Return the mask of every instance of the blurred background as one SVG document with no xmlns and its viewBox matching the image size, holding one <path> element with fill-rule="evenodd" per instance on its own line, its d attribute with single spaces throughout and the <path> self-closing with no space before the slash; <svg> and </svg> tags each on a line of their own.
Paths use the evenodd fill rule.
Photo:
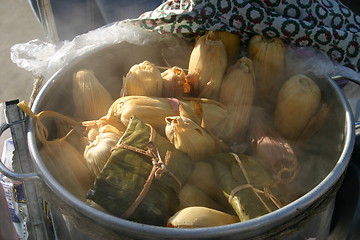
<svg viewBox="0 0 360 240">
<path fill-rule="evenodd" d="M 1 64 L 0 65 L 0 102 L 16 99 L 24 100 L 28 100 L 32 91 L 33 81 L 33 77 L 31 73 L 19 67 L 10 60 L 10 47 L 18 43 L 24 43 L 34 39 L 44 40 L 44 34 L 40 23 L 35 16 L 29 4 L 26 0 L 0 0 L 0 60 Z"/>
</svg>

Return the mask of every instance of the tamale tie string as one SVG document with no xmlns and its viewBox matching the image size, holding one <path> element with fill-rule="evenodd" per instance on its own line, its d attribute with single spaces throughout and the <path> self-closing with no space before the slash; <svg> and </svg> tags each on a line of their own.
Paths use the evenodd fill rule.
<svg viewBox="0 0 360 240">
<path fill-rule="evenodd" d="M 273 195 L 270 192 L 266 187 L 262 190 L 255 188 L 251 183 L 250 185 L 250 180 L 244 167 L 240 159 L 237 154 L 233 153 L 230 154 L 234 156 L 234 157 L 238 164 L 244 176 L 247 183 L 248 184 L 241 185 L 233 189 L 230 194 L 228 200 L 230 202 L 236 193 L 244 189 L 248 188 L 252 189 L 254 193 L 270 214 L 271 210 L 269 207 L 261 197 L 259 193 L 263 194 L 269 199 L 270 199 L 277 208 L 281 208 L 283 206 L 282 205 L 278 199 Z"/>
<path fill-rule="evenodd" d="M 129 218 L 135 211 L 139 205 L 143 200 L 146 196 L 149 190 L 154 179 L 158 179 L 163 173 L 167 173 L 178 183 L 181 189 L 182 184 L 180 180 L 171 172 L 167 168 L 171 155 L 171 151 L 168 151 L 167 150 L 163 161 L 158 150 L 155 144 L 155 140 L 156 132 L 152 126 L 147 124 L 150 128 L 150 133 L 149 142 L 145 145 L 147 145 L 147 150 L 145 150 L 132 146 L 122 143 L 120 143 L 113 147 L 112 150 L 113 151 L 120 148 L 125 149 L 139 153 L 150 157 L 153 165 L 148 177 L 144 184 L 142 189 L 136 198 L 128 208 L 122 215 L 121 217 L 125 219 Z"/>
<path fill-rule="evenodd" d="M 65 140 L 74 130 L 75 129 L 72 129 L 64 136 L 58 139 L 52 140 L 51 141 L 47 140 L 49 136 L 47 127 L 43 124 L 41 120 L 46 117 L 52 117 L 63 121 L 68 123 L 73 126 L 77 126 L 80 123 L 60 113 L 53 111 L 47 110 L 49 111 L 43 111 L 37 114 L 34 114 L 27 103 L 25 101 L 21 101 L 18 105 L 18 106 L 21 110 L 35 121 L 35 128 L 36 134 L 40 142 L 46 146 L 49 152 L 52 152 L 49 148 L 48 144 L 56 144 Z"/>
</svg>

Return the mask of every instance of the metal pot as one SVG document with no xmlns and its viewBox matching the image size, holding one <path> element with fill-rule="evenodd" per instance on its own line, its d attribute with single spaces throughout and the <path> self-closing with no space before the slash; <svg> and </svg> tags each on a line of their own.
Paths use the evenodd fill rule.
<svg viewBox="0 0 360 240">
<path fill-rule="evenodd" d="M 318 166 L 322 166 L 323 161 L 333 158 L 326 175 L 314 186 L 301 197 L 289 204 L 273 212 L 260 217 L 243 222 L 217 227 L 186 229 L 177 229 L 141 224 L 118 218 L 111 215 L 90 207 L 72 195 L 56 181 L 44 164 L 39 153 L 39 147 L 34 128 L 34 122 L 30 119 L 27 133 L 28 145 L 32 159 L 36 169 L 34 174 L 26 175 L 27 179 L 40 178 L 41 197 L 64 216 L 84 236 L 89 239 L 186 239 L 266 239 L 270 238 L 289 239 L 326 239 L 329 233 L 329 228 L 334 206 L 335 196 L 345 174 L 353 148 L 355 136 L 354 119 L 349 105 L 342 92 L 330 77 L 317 80 L 322 89 L 327 89 L 323 93 L 324 97 L 332 104 L 331 125 L 324 126 L 324 131 L 328 140 L 324 145 L 331 145 L 326 149 L 322 149 L 323 144 L 316 146 L 320 154 Z M 71 81 L 73 72 L 80 68 L 91 68 L 103 83 L 115 97 L 120 93 L 122 77 L 133 64 L 141 62 L 146 59 L 158 65 L 165 65 L 163 58 L 159 54 L 161 46 L 140 46 L 127 43 L 122 43 L 105 47 L 78 58 L 52 76 L 39 93 L 35 101 L 32 109 L 35 114 L 43 110 L 55 110 L 65 114 L 71 114 L 72 108 L 70 101 L 63 101 L 71 98 Z M 179 62 L 172 62 L 173 65 L 186 66 L 186 61 L 179 60 Z M 189 52 L 183 52 L 184 56 L 188 56 Z M 21 175 L 17 175 L 17 179 L 21 179 Z"/>
</svg>

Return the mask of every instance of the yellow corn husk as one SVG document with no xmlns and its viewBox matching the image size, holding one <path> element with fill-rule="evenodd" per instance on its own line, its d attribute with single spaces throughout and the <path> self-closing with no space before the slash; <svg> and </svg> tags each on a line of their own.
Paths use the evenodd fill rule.
<svg viewBox="0 0 360 240">
<path fill-rule="evenodd" d="M 215 174 L 213 167 L 210 163 L 203 161 L 197 161 L 194 166 L 194 168 L 190 177 L 188 180 L 188 183 L 198 188 L 199 189 L 212 199 L 223 206 L 227 206 L 228 202 L 223 193 L 220 187 Z"/>
<path fill-rule="evenodd" d="M 86 194 L 93 184 L 95 177 L 90 171 L 86 165 L 83 157 L 79 151 L 73 146 L 69 143 L 63 139 L 56 139 L 58 140 L 48 141 L 45 146 L 42 146 L 40 150 L 40 154 L 43 159 L 45 164 L 47 168 L 51 173 L 51 174 L 61 185 L 75 196 L 84 201 L 86 198 Z"/>
<path fill-rule="evenodd" d="M 317 112 L 311 118 L 308 123 L 305 127 L 303 131 L 299 136 L 298 138 L 303 141 L 307 139 L 315 133 L 320 129 L 321 129 L 325 122 L 327 118 L 330 111 L 330 107 L 329 104 L 323 103 L 322 103 Z"/>
<path fill-rule="evenodd" d="M 142 121 L 151 125 L 155 128 L 157 132 L 163 136 L 165 136 L 165 128 L 166 124 L 165 119 L 168 116 L 173 116 L 180 115 L 191 119 L 202 127 L 210 131 L 214 130 L 221 121 L 223 121 L 227 113 L 227 110 L 225 106 L 215 101 L 207 99 L 193 98 L 176 99 L 174 98 L 161 98 L 142 96 L 128 96 L 120 98 L 111 106 L 107 115 L 99 120 L 106 123 L 115 119 L 120 119 L 123 124 L 127 126 L 131 117 L 134 115 Z"/>
<path fill-rule="evenodd" d="M 241 47 L 241 38 L 239 34 L 223 31 L 214 31 L 215 35 L 223 42 L 227 55 L 228 63 L 228 65 L 230 65 L 236 62 L 240 53 Z"/>
<path fill-rule="evenodd" d="M 194 88 L 194 96 L 212 99 L 217 100 L 219 93 L 223 76 L 225 71 L 227 67 L 227 57 L 225 48 L 223 42 L 217 38 L 213 31 L 209 31 L 198 39 L 190 56 L 188 71 L 188 78 L 190 82 Z"/>
<path fill-rule="evenodd" d="M 122 133 L 116 128 L 110 125 L 106 125 L 98 130 L 98 134 L 95 138 L 90 144 L 86 146 L 84 153 L 84 157 L 86 161 L 87 165 L 94 175 L 97 176 L 101 171 L 104 165 L 105 165 L 111 154 L 111 150 L 117 143 L 122 135 Z"/>
<path fill-rule="evenodd" d="M 277 130 L 287 139 L 297 139 L 303 132 L 306 126 L 320 107 L 321 96 L 321 92 L 315 81 L 306 76 L 301 74 L 298 74 L 291 77 L 284 83 L 279 92 L 274 115 L 274 124 Z"/>
<path fill-rule="evenodd" d="M 43 111 L 35 115 L 25 101 L 21 101 L 18 105 L 21 110 L 35 121 L 35 127 L 37 138 L 43 145 L 40 150 L 40 154 L 43 159 L 46 166 L 56 180 L 75 196 L 82 200 L 86 200 L 86 192 L 90 189 L 96 177 L 90 172 L 81 153 L 72 145 L 66 141 L 67 137 L 72 133 L 73 129 L 63 137 L 58 139 L 48 140 L 49 134 L 47 127 L 43 124 L 42 120 L 47 117 L 53 118 L 53 119 L 67 122 L 71 126 L 80 126 L 79 122 L 57 112 L 51 111 Z"/>
<path fill-rule="evenodd" d="M 192 184 L 187 183 L 180 189 L 179 194 L 180 208 L 183 208 L 195 206 L 201 206 L 210 208 L 215 209 L 221 211 L 225 211 L 223 206 L 218 203 L 215 201 L 200 189 Z"/>
<path fill-rule="evenodd" d="M 208 155 L 218 151 L 217 147 L 217 143 L 213 137 L 202 128 L 190 119 L 185 117 L 179 116 L 175 116 L 171 117 L 165 117 L 166 124 L 165 131 L 166 136 L 171 143 L 174 144 L 175 148 L 180 150 L 186 153 L 195 161 L 199 161 L 204 159 Z"/>
<path fill-rule="evenodd" d="M 225 105 L 228 109 L 228 114 L 226 120 L 219 129 L 219 133 L 216 134 L 221 136 L 221 138 L 230 139 L 236 141 L 240 141 L 244 138 L 249 122 L 255 96 L 255 80 L 254 71 L 252 67 L 252 61 L 248 58 L 243 57 L 237 61 L 234 65 L 230 67 L 225 75 L 221 88 L 220 97 L 219 101 Z"/>
<path fill-rule="evenodd" d="M 76 72 L 73 77 L 73 96 L 75 111 L 75 116 L 76 116 L 83 120 L 91 120 L 98 119 L 106 114 L 109 108 L 114 100 L 110 94 L 99 81 L 96 77 L 93 71 L 85 69 Z"/>
<path fill-rule="evenodd" d="M 162 97 L 183 97 L 189 94 L 190 90 L 190 86 L 188 83 L 186 78 L 186 74 L 182 68 L 175 66 L 173 67 L 168 69 L 161 73 L 162 79 L 163 77 L 162 92 Z"/>
<path fill-rule="evenodd" d="M 191 228 L 208 227 L 212 227 L 230 224 L 235 223 L 240 221 L 237 216 L 232 215 L 219 211 L 213 209 L 200 206 L 196 206 L 194 207 L 188 207 L 183 209 L 179 211 L 168 220 L 167 226 L 175 228 Z"/>
<path fill-rule="evenodd" d="M 141 63 L 133 65 L 129 71 L 123 79 L 123 85 L 122 92 L 119 96 L 151 96 L 160 97 L 162 92 L 162 85 L 163 79 L 162 81 L 161 73 L 157 67 L 152 63 L 146 60 Z"/>
<path fill-rule="evenodd" d="M 274 179 L 279 183 L 284 184 L 292 182 L 298 175 L 300 168 L 300 164 L 294 151 L 293 148 L 288 141 L 279 134 L 273 126 L 270 116 L 261 110 L 256 110 L 252 116 L 249 132 L 250 139 L 252 143 L 253 150 L 257 158 L 262 164 L 271 174 Z"/>
<path fill-rule="evenodd" d="M 257 98 L 261 104 L 272 104 L 279 88 L 282 84 L 284 80 L 284 75 L 286 66 L 285 61 L 285 45 L 280 38 L 267 38 L 261 35 L 254 35 L 250 40 L 248 47 L 248 57 L 253 61 L 255 74 L 256 78 L 256 84 Z"/>
<path fill-rule="evenodd" d="M 86 127 L 85 129 L 82 125 L 76 126 L 72 126 L 68 124 L 64 121 L 58 120 L 55 119 L 56 130 L 57 130 L 56 138 L 61 138 L 68 134 L 71 130 L 72 132 L 68 136 L 66 140 L 71 144 L 76 147 L 80 153 L 84 152 L 85 148 L 90 142 L 86 133 Z"/>
</svg>

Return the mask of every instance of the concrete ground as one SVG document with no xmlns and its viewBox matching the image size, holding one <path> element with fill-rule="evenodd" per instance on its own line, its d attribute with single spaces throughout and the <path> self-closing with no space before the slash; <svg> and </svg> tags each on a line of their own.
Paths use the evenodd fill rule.
<svg viewBox="0 0 360 240">
<path fill-rule="evenodd" d="M 42 25 L 38 22 L 27 0 L 0 0 L 0 62 L 0 102 L 17 99 L 28 101 L 32 91 L 33 79 L 32 73 L 20 68 L 10 60 L 10 48 L 14 45 L 20 43 L 24 43 L 34 39 L 44 40 L 44 33 L 42 29 Z"/>
</svg>

